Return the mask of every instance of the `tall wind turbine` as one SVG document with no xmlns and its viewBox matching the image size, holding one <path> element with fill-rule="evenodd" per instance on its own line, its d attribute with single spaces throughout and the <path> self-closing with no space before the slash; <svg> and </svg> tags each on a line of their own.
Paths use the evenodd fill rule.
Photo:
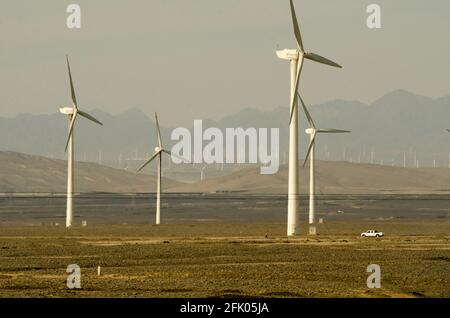
<svg viewBox="0 0 450 318">
<path fill-rule="evenodd" d="M 83 117 L 100 125 L 104 125 L 92 116 L 85 112 L 80 110 L 77 103 L 69 62 L 68 56 L 66 56 L 67 65 L 70 82 L 71 93 L 72 103 L 72 107 L 59 108 L 61 113 L 67 115 L 68 119 L 68 138 L 66 144 L 65 150 L 67 154 L 68 158 L 67 191 L 66 219 L 66 227 L 68 228 L 72 226 L 73 220 L 73 195 L 74 191 L 73 168 L 74 151 L 73 142 L 73 137 L 75 122 L 78 115 Z"/>
<path fill-rule="evenodd" d="M 155 120 L 156 124 L 157 138 L 158 146 L 153 150 L 155 151 L 154 155 L 139 168 L 138 172 L 142 171 L 144 168 L 156 158 L 158 158 L 157 181 L 157 192 L 156 213 L 156 224 L 159 225 L 161 220 L 160 215 L 161 190 L 162 170 L 162 154 L 164 153 L 168 155 L 177 157 L 163 147 L 160 130 L 157 114 L 155 112 Z M 181 158 L 179 159 L 186 160 Z"/>
<path fill-rule="evenodd" d="M 310 186 L 309 209 L 309 216 L 310 234 L 316 234 L 315 223 L 315 159 L 315 144 L 317 135 L 321 133 L 349 133 L 351 132 L 346 130 L 330 129 L 318 129 L 315 124 L 303 100 L 299 94 L 298 96 L 299 98 L 306 116 L 311 127 L 306 129 L 306 133 L 310 135 L 310 142 L 309 146 L 303 166 L 303 168 L 306 164 L 308 157 L 310 158 Z"/>
<path fill-rule="evenodd" d="M 281 51 L 277 51 L 277 56 L 281 59 L 290 61 L 291 84 L 290 93 L 290 117 L 289 140 L 289 170 L 288 193 L 288 214 L 287 235 L 292 236 L 300 234 L 298 225 L 299 219 L 299 189 L 298 158 L 298 111 L 297 94 L 299 87 L 299 81 L 304 59 L 308 59 L 320 63 L 335 67 L 341 68 L 341 66 L 332 61 L 314 53 L 307 52 L 304 47 L 295 10 L 292 0 L 290 0 L 291 13 L 297 45 L 297 49 L 286 49 Z"/>
</svg>

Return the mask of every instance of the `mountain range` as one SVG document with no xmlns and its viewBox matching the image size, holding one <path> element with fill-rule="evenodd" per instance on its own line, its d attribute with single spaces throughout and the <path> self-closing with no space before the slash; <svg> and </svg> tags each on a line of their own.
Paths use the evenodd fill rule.
<svg viewBox="0 0 450 318">
<path fill-rule="evenodd" d="M 317 148 L 317 158 L 324 160 L 369 163 L 381 163 L 385 165 L 430 167 L 434 165 L 441 167 L 449 167 L 450 134 L 444 130 L 450 127 L 450 96 L 435 99 L 411 93 L 404 90 L 397 90 L 387 94 L 370 104 L 354 101 L 336 100 L 317 105 L 308 106 L 317 126 L 325 128 L 351 129 L 351 135 L 323 135 L 319 137 Z M 96 162 L 116 167 L 124 167 L 126 160 L 145 157 L 152 153 L 156 142 L 154 120 L 139 109 L 132 108 L 120 114 L 113 115 L 97 109 L 92 110 L 92 114 L 104 123 L 104 128 L 93 124 L 81 119 L 75 132 L 77 160 Z M 12 118 L 0 117 L 0 150 L 11 151 L 64 159 L 64 146 L 67 133 L 67 120 L 55 110 L 55 114 L 43 115 L 22 114 Z M 263 128 L 280 128 L 280 161 L 285 162 L 287 150 L 289 114 L 288 107 L 280 107 L 269 112 L 265 112 L 249 108 L 216 121 L 203 120 L 204 129 L 208 127 L 227 128 L 248 127 Z M 308 126 L 304 114 L 300 113 L 301 154 L 304 155 L 308 139 L 303 130 Z M 159 118 L 161 126 L 163 138 L 167 146 L 171 147 L 170 134 L 174 127 L 167 126 L 168 118 Z"/>
</svg>

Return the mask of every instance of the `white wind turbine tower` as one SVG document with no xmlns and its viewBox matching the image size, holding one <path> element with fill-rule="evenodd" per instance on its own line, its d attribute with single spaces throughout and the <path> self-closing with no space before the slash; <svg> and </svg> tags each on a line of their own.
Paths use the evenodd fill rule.
<svg viewBox="0 0 450 318">
<path fill-rule="evenodd" d="M 161 220 L 160 215 L 161 217 L 160 210 L 161 196 L 162 164 L 162 154 L 164 153 L 173 156 L 177 157 L 163 147 L 160 130 L 157 114 L 155 112 L 155 116 L 156 128 L 157 132 L 158 146 L 154 150 L 155 152 L 153 156 L 139 168 L 138 172 L 142 171 L 144 168 L 156 158 L 158 158 L 157 181 L 157 192 L 156 213 L 156 224 L 159 225 Z M 185 159 L 179 158 L 183 160 Z"/>
<path fill-rule="evenodd" d="M 313 53 L 307 52 L 304 47 L 297 18 L 292 0 L 290 0 L 291 13 L 293 22 L 294 32 L 297 43 L 297 49 L 286 49 L 281 51 L 277 51 L 277 56 L 281 59 L 290 61 L 291 84 L 290 95 L 290 117 L 289 140 L 289 170 L 288 193 L 288 214 L 287 235 L 291 236 L 300 234 L 298 225 L 299 219 L 299 193 L 298 152 L 298 113 L 297 92 L 298 92 L 300 76 L 305 58 L 317 62 L 335 67 L 341 68 L 341 66 L 332 61 Z"/>
<path fill-rule="evenodd" d="M 306 116 L 311 127 L 306 129 L 306 133 L 310 135 L 310 142 L 306 156 L 304 161 L 303 168 L 305 166 L 309 156 L 310 158 L 310 186 L 309 209 L 309 216 L 310 234 L 316 234 L 315 223 L 315 159 L 315 145 L 317 134 L 322 133 L 348 133 L 352 132 L 347 130 L 329 129 L 318 129 L 315 124 L 309 112 L 308 111 L 304 102 L 299 94 L 299 98 Z"/>
<path fill-rule="evenodd" d="M 67 154 L 68 160 L 67 187 L 67 194 L 66 217 L 66 227 L 71 227 L 73 222 L 73 195 L 74 191 L 73 168 L 74 151 L 73 142 L 73 135 L 75 123 L 77 116 L 79 115 L 100 125 L 104 125 L 92 116 L 85 112 L 80 110 L 77 103 L 68 57 L 66 56 L 68 71 L 70 82 L 71 93 L 72 103 L 72 107 L 60 108 L 60 112 L 68 116 L 68 138 L 66 144 L 65 150 Z"/>
</svg>

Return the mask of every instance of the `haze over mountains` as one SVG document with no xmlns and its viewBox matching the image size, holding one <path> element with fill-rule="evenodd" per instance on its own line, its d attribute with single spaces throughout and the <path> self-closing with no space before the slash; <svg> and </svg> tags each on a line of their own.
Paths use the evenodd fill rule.
<svg viewBox="0 0 450 318">
<path fill-rule="evenodd" d="M 444 130 L 450 127 L 450 96 L 434 99 L 414 94 L 402 90 L 398 90 L 387 94 L 369 105 L 354 101 L 337 100 L 308 107 L 319 128 L 335 128 L 352 130 L 352 134 L 347 135 L 319 136 L 317 148 L 318 159 L 336 161 L 371 162 L 373 153 L 373 162 L 388 165 L 403 166 L 404 155 L 408 166 L 416 166 L 416 157 L 421 168 L 433 166 L 435 160 L 438 167 L 449 167 L 450 135 Z M 104 110 L 95 110 L 91 113 L 104 123 L 104 127 L 98 127 L 80 119 L 75 133 L 76 159 L 97 162 L 117 167 L 125 167 L 125 159 L 141 157 L 151 153 L 156 143 L 154 121 L 137 108 L 133 108 L 119 115 L 111 115 Z M 55 113 L 48 115 L 35 115 L 25 114 L 10 118 L 0 118 L 0 149 L 64 159 L 64 146 L 67 132 L 67 122 L 55 106 Z M 282 164 L 287 151 L 289 111 L 287 105 L 268 112 L 263 112 L 250 108 L 217 121 L 204 120 L 203 127 L 233 128 L 242 127 L 269 128 L 276 127 L 280 128 L 280 160 Z M 170 118 L 160 118 L 164 141 L 169 146 L 173 144 L 170 140 L 170 133 L 174 127 L 170 127 Z M 301 148 L 302 156 L 305 151 L 307 139 L 303 129 L 307 127 L 305 116 L 301 113 Z M 308 95 L 303 98 L 308 102 Z"/>
</svg>

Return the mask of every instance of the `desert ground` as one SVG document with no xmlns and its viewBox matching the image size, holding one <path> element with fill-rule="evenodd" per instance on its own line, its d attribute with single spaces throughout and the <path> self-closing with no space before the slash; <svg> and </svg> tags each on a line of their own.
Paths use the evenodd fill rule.
<svg viewBox="0 0 450 318">
<path fill-rule="evenodd" d="M 286 202 L 283 197 L 241 196 L 231 195 L 187 196 L 182 200 L 165 196 L 162 214 L 164 224 L 160 226 L 151 225 L 154 219 L 154 200 L 145 196 L 115 196 L 77 197 L 77 226 L 68 230 L 64 228 L 64 200 L 57 198 L 3 198 L 0 213 L 0 297 L 269 297 L 450 297 L 450 224 L 448 197 L 424 197 L 324 197 L 319 200 L 318 217 L 325 220 L 318 226 L 318 236 L 307 236 L 306 214 L 302 213 L 302 235 L 296 238 L 286 238 Z M 69 290 L 66 285 L 66 267 L 71 264 L 78 264 L 81 269 L 81 290 Z M 381 265 L 381 289 L 368 289 L 366 283 L 369 274 L 366 270 L 369 264 Z M 387 235 L 382 239 L 361 238 L 360 233 L 369 229 L 378 229 Z M 306 211 L 307 200 L 303 200 L 302 211 Z M 80 226 L 81 220 L 87 220 L 87 227 Z M 101 276 L 97 275 L 97 266 L 101 266 Z"/>
</svg>

